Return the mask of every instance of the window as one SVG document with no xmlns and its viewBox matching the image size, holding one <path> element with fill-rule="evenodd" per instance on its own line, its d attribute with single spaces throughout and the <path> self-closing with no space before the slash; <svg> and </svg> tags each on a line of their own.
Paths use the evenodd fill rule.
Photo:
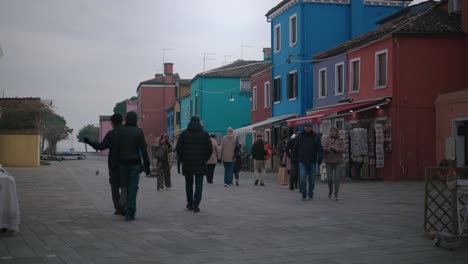
<svg viewBox="0 0 468 264">
<path fill-rule="evenodd" d="M 387 60 L 388 56 L 387 54 L 387 50 L 377 52 L 375 56 L 375 87 L 378 88 L 385 88 L 387 85 Z"/>
<path fill-rule="evenodd" d="M 359 91 L 360 87 L 360 60 L 359 58 L 350 61 L 350 93 L 357 92 Z"/>
<path fill-rule="evenodd" d="M 252 89 L 252 111 L 256 111 L 257 109 L 257 88 L 255 85 Z"/>
<path fill-rule="evenodd" d="M 334 127 L 335 127 L 339 130 L 344 130 L 344 119 L 342 118 L 338 118 L 340 119 L 335 119 L 334 122 Z"/>
<path fill-rule="evenodd" d="M 331 129 L 331 124 L 330 120 L 326 120 L 322 121 L 320 128 L 320 132 L 324 135 L 329 135 L 330 127 Z"/>
<path fill-rule="evenodd" d="M 251 90 L 251 83 L 250 79 L 241 79 L 240 82 L 240 91 L 246 91 L 250 92 Z"/>
<path fill-rule="evenodd" d="M 287 85 L 288 99 L 296 99 L 297 95 L 297 71 L 295 71 L 288 74 L 287 79 L 288 80 Z"/>
<path fill-rule="evenodd" d="M 270 108 L 271 102 L 271 95 L 270 86 L 270 82 L 265 82 L 264 85 L 264 108 Z"/>
<path fill-rule="evenodd" d="M 344 63 L 340 63 L 335 65 L 335 95 L 342 95 L 344 92 Z"/>
<path fill-rule="evenodd" d="M 181 123 L 181 112 L 177 112 L 176 115 L 176 125 L 180 125 Z"/>
<path fill-rule="evenodd" d="M 198 115 L 198 96 L 195 96 L 194 111 L 194 115 Z"/>
<path fill-rule="evenodd" d="M 274 79 L 273 96 L 273 102 L 280 102 L 281 94 L 281 77 L 278 77 Z"/>
<path fill-rule="evenodd" d="M 264 137 L 265 143 L 269 143 L 268 144 L 270 143 L 270 139 L 271 133 L 270 129 L 265 129 L 265 132 Z"/>
<path fill-rule="evenodd" d="M 297 43 L 297 15 L 295 14 L 289 18 L 289 46 L 292 47 Z"/>
<path fill-rule="evenodd" d="M 327 77 L 326 68 L 323 68 L 319 70 L 319 81 L 318 79 L 319 85 L 318 84 L 319 89 L 319 99 L 324 98 L 327 96 Z"/>
<path fill-rule="evenodd" d="M 281 25 L 279 24 L 275 26 L 274 31 L 274 49 L 275 53 L 276 53 L 280 52 L 281 48 Z"/>
</svg>

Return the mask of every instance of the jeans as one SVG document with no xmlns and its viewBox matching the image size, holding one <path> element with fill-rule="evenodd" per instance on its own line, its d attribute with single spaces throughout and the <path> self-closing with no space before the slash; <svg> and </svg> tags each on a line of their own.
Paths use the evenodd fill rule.
<svg viewBox="0 0 468 264">
<path fill-rule="evenodd" d="M 316 168 L 316 162 L 300 162 L 299 164 L 300 176 L 300 188 L 303 198 L 305 198 L 309 197 L 313 198 L 314 193 L 315 181 L 315 174 L 317 173 Z M 308 189 L 307 186 L 307 180 L 308 182 Z"/>
<path fill-rule="evenodd" d="M 125 165 L 120 165 L 120 172 L 123 177 L 128 177 L 127 196 L 127 211 L 126 218 L 134 219 L 136 210 L 136 199 L 138 190 L 139 180 L 139 176 L 141 168 L 141 165 L 127 165 L 123 164 Z"/>
<path fill-rule="evenodd" d="M 339 190 L 340 184 L 340 179 L 342 172 L 342 167 L 341 163 L 327 163 L 326 166 L 327 179 L 329 190 L 329 195 L 333 194 L 333 189 L 334 191 L 335 197 L 338 197 Z"/>
<path fill-rule="evenodd" d="M 234 166 L 234 162 L 223 162 L 224 167 L 225 171 L 224 176 L 224 184 L 231 185 L 232 185 L 233 181 L 233 174 Z"/>
<path fill-rule="evenodd" d="M 187 176 L 186 174 L 185 178 L 186 188 L 185 187 L 186 191 L 187 204 L 191 207 L 193 206 L 193 208 L 198 208 L 201 201 L 203 189 L 203 175 L 191 175 Z M 194 178 L 195 176 L 195 195 L 193 191 L 193 190 Z"/>
</svg>

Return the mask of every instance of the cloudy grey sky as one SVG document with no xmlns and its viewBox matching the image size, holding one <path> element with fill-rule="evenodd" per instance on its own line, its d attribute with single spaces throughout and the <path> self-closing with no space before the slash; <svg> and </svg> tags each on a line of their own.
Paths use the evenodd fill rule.
<svg viewBox="0 0 468 264">
<path fill-rule="evenodd" d="M 243 59 L 262 59 L 261 48 L 270 46 L 270 26 L 264 14 L 282 0 L 173 0 L 169 1 L 155 0 L 79 0 L 0 0 L 0 42 L 4 55 L 0 60 L 0 92 L 4 92 L 5 97 L 39 97 L 52 100 L 57 113 L 64 116 L 69 126 L 76 132 L 85 125 L 98 123 L 98 116 L 111 114 L 115 103 L 135 95 L 137 85 L 142 81 L 152 78 L 155 73 L 162 72 L 163 49 L 169 49 L 164 52 L 164 62 L 174 62 L 174 70 L 183 78 L 189 79 L 203 70 L 203 52 L 214 53 L 206 63 L 206 69 L 222 65 L 226 61 L 231 62 L 241 57 L 241 45 L 250 46 L 243 49 Z M 83 145 L 76 142 L 76 133 L 72 136 L 75 149 L 83 149 Z M 73 146 L 69 139 L 58 146 L 64 149 Z"/>
</svg>

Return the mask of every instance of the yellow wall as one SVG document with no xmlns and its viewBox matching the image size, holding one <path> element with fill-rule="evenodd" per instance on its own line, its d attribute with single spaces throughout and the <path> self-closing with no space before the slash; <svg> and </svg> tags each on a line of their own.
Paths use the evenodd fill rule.
<svg viewBox="0 0 468 264">
<path fill-rule="evenodd" d="M 39 135 L 16 135 L 0 134 L 0 163 L 4 166 L 31 167 L 38 167 L 40 164 L 40 139 Z"/>
</svg>

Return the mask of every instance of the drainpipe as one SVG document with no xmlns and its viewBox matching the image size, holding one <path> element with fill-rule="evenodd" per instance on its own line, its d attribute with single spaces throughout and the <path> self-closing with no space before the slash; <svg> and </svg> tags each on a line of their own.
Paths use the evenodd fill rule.
<svg viewBox="0 0 468 264">
<path fill-rule="evenodd" d="M 393 72 L 394 78 L 394 92 L 396 100 L 392 100 L 397 104 L 395 105 L 396 109 L 396 125 L 392 124 L 392 130 L 397 127 L 400 123 L 401 119 L 400 118 L 400 104 L 401 102 L 399 96 L 399 77 L 398 79 L 399 73 L 399 61 L 398 61 L 400 54 L 400 49 L 399 42 L 397 38 L 394 38 L 395 49 L 394 56 L 394 74 Z M 406 173 L 405 168 L 402 157 L 403 135 L 402 131 L 400 130 L 398 147 L 399 159 L 399 172 L 400 180 Z"/>
</svg>

